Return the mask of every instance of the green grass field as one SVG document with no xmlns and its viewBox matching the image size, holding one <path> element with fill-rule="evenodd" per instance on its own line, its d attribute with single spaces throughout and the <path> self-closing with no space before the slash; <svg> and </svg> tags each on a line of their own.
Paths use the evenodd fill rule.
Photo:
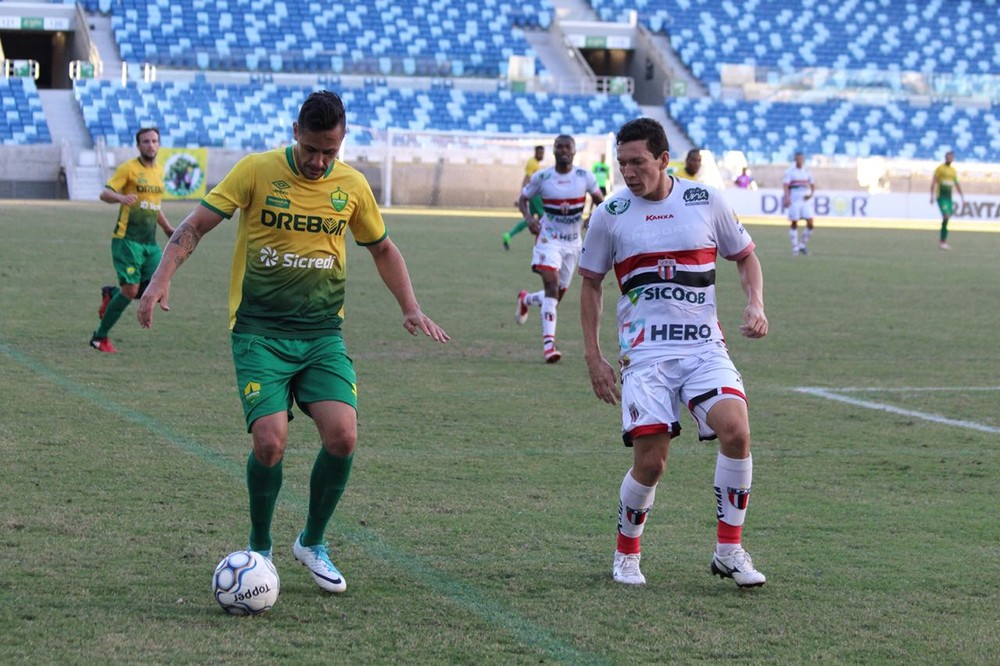
<svg viewBox="0 0 1000 666">
<path fill-rule="evenodd" d="M 405 254 L 423 308 L 453 335 L 447 346 L 409 337 L 365 250 L 351 247 L 346 339 L 358 369 L 361 411 L 355 472 L 329 532 L 333 555 L 350 584 L 345 596 L 322 594 L 289 551 L 306 513 L 308 475 L 318 444 L 314 427 L 301 413 L 292 424 L 274 536 L 282 593 L 273 611 L 257 619 L 225 616 L 209 592 L 215 562 L 247 541 L 244 465 L 249 445 L 236 395 L 226 327 L 228 271 L 235 223 L 226 223 L 208 237 L 174 279 L 170 313 L 157 313 L 153 330 L 138 329 L 133 305 L 111 334 L 120 354 L 104 356 L 88 348 L 101 287 L 112 279 L 109 244 L 114 209 L 103 204 L 6 203 L 0 210 L 0 456 L 0 663 L 363 663 L 466 664 L 841 663 L 994 664 L 1000 651 L 1000 501 L 1000 233 L 953 233 L 953 252 L 939 252 L 934 231 L 817 228 L 810 257 L 791 257 L 784 226 L 750 225 L 764 269 L 771 334 L 763 340 L 731 339 L 731 352 L 750 393 L 756 479 L 743 541 L 769 584 L 747 592 L 707 572 L 714 536 L 714 445 L 696 442 L 690 417 L 676 443 L 643 539 L 645 588 L 625 588 L 610 581 L 619 484 L 631 458 L 620 442 L 618 412 L 593 397 L 582 358 L 577 280 L 559 310 L 560 365 L 542 363 L 537 309 L 523 328 L 513 324 L 514 297 L 521 288 L 538 288 L 524 234 L 504 253 L 499 239 L 512 217 L 387 214 L 391 234 Z M 719 270 L 722 324 L 736 332 L 743 303 L 734 266 Z M 608 283 L 604 348 L 614 351 L 613 286 Z M 167 207 L 176 224 L 192 204 Z"/>
</svg>

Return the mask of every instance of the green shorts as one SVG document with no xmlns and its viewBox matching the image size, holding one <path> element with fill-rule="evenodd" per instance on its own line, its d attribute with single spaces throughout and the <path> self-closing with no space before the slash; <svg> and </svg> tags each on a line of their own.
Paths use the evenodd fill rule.
<svg viewBox="0 0 1000 666">
<path fill-rule="evenodd" d="M 954 210 L 954 206 L 952 198 L 950 197 L 938 197 L 937 202 L 938 206 L 943 216 L 951 216 Z"/>
<path fill-rule="evenodd" d="M 257 335 L 232 332 L 231 337 L 232 351 L 238 388 L 248 429 L 257 418 L 287 410 L 290 421 L 293 417 L 291 410 L 293 400 L 308 416 L 310 403 L 329 400 L 345 403 L 357 410 L 356 375 L 342 337 L 337 335 L 304 340 L 270 338 Z"/>
<path fill-rule="evenodd" d="M 160 261 L 162 254 L 161 248 L 156 243 L 150 244 L 137 242 L 120 238 L 113 238 L 111 246 L 113 265 L 120 284 L 141 284 L 150 280 Z"/>
</svg>

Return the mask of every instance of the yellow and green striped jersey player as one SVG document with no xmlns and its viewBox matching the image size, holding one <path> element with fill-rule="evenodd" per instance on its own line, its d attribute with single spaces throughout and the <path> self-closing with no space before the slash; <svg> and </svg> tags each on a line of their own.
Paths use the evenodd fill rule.
<svg viewBox="0 0 1000 666">
<path fill-rule="evenodd" d="M 420 310 L 403 257 L 388 235 L 368 183 L 360 173 L 336 159 L 347 132 L 346 114 L 341 98 L 330 91 L 315 91 L 306 99 L 293 126 L 294 144 L 286 149 L 251 155 L 241 160 L 178 227 L 142 297 L 138 313 L 140 326 L 150 328 L 155 304 L 167 311 L 171 277 L 209 231 L 240 210 L 231 281 L 231 342 L 236 381 L 253 447 L 246 466 L 250 529 L 247 548 L 271 557 L 272 545 L 271 524 L 281 485 L 292 407 L 296 403 L 315 423 L 322 443 L 309 477 L 309 505 L 304 525 L 292 547 L 293 556 L 307 568 L 316 584 L 326 592 L 343 593 L 347 582 L 329 557 L 324 534 L 349 478 L 357 437 L 357 379 L 341 333 L 346 278 L 345 239 L 347 233 L 369 250 L 381 279 L 400 305 L 404 329 L 412 335 L 423 334 L 441 343 L 450 339 L 443 329 Z"/>
<path fill-rule="evenodd" d="M 135 195 L 131 203 L 121 203 L 112 238 L 122 238 L 131 241 L 146 244 L 156 243 L 156 230 L 161 210 L 162 198 L 165 190 L 163 166 L 157 163 L 154 155 L 151 162 L 146 162 L 140 157 L 128 160 L 120 165 L 104 187 L 112 192 L 126 196 Z"/>
<path fill-rule="evenodd" d="M 293 146 L 244 157 L 200 204 L 227 219 L 239 208 L 241 212 L 233 258 L 230 288 L 230 326 L 235 332 L 261 334 L 269 337 L 306 339 L 340 332 L 343 316 L 346 270 L 346 236 L 349 231 L 357 245 L 374 245 L 387 238 L 386 228 L 371 189 L 361 172 L 335 159 L 318 179 L 304 177 L 296 163 Z"/>
<path fill-rule="evenodd" d="M 964 195 L 958 182 L 957 171 L 953 165 L 954 155 L 952 151 L 948 151 L 945 156 L 945 161 L 936 168 L 933 174 L 930 188 L 931 204 L 936 202 L 941 213 L 942 219 L 939 234 L 940 247 L 946 250 L 951 248 L 947 242 L 948 234 L 947 224 L 954 212 L 954 204 L 952 196 L 953 189 L 958 191 L 964 201 Z"/>
</svg>

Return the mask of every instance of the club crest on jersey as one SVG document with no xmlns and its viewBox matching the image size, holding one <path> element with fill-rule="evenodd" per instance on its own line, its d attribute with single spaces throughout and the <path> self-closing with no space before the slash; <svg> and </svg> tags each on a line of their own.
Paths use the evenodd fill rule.
<svg viewBox="0 0 1000 666">
<path fill-rule="evenodd" d="M 620 215 L 628 210 L 631 202 L 627 199 L 614 199 L 605 204 L 605 208 L 607 212 L 613 215 Z"/>
<path fill-rule="evenodd" d="M 331 204 L 336 212 L 342 212 L 348 203 L 348 194 L 338 187 L 337 190 L 330 194 Z"/>
<path fill-rule="evenodd" d="M 658 260 L 657 265 L 657 272 L 660 278 L 665 281 L 668 281 L 673 279 L 676 273 L 676 260 L 668 258 L 663 258 Z"/>
</svg>

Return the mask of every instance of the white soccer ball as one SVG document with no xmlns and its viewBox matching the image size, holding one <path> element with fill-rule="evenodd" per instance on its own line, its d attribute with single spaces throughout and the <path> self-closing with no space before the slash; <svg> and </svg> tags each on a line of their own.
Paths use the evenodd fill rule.
<svg viewBox="0 0 1000 666">
<path fill-rule="evenodd" d="M 258 615 L 270 610 L 277 600 L 280 588 L 280 581 L 275 567 L 272 562 L 259 553 L 247 550 L 232 552 L 223 559 L 215 569 L 213 577 L 213 592 L 216 600 L 225 611 L 234 615 Z"/>
</svg>

